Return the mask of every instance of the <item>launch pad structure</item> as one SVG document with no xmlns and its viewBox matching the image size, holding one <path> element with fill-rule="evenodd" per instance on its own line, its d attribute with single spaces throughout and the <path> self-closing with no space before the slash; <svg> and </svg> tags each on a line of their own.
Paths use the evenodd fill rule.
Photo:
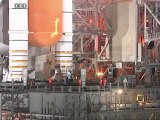
<svg viewBox="0 0 160 120">
<path fill-rule="evenodd" d="M 38 85 L 27 87 L 21 84 L 17 84 L 14 80 L 17 76 L 16 70 L 21 69 L 27 76 L 27 73 L 20 68 L 23 66 L 13 67 L 24 62 L 23 67 L 27 66 L 29 61 L 28 57 L 28 41 L 27 35 L 28 28 L 27 23 L 23 32 L 22 49 L 17 52 L 15 49 L 15 45 L 18 40 L 12 39 L 22 31 L 15 31 L 15 29 L 9 29 L 10 39 L 9 49 L 13 49 L 9 53 L 10 57 L 9 66 L 12 68 L 10 72 L 15 73 L 11 78 L 12 83 L 0 83 L 0 120 L 39 120 L 43 119 L 48 120 L 111 120 L 158 120 L 160 115 L 160 93 L 159 86 L 160 84 L 159 77 L 160 58 L 159 53 L 160 47 L 159 43 L 160 35 L 160 18 L 159 14 L 160 10 L 160 1 L 156 0 L 63 0 L 64 3 L 71 3 L 72 6 L 69 10 L 67 7 L 63 9 L 64 24 L 67 25 L 67 21 L 65 20 L 70 20 L 68 24 L 72 24 L 70 28 L 63 29 L 63 38 L 57 43 L 55 47 L 51 46 L 49 52 L 55 54 L 55 61 L 56 65 L 60 65 L 60 69 L 63 74 L 65 74 L 66 70 L 80 67 L 86 69 L 87 71 L 94 70 L 97 72 L 103 72 L 101 79 L 108 73 L 108 78 L 114 79 L 113 71 L 108 71 L 109 69 L 120 68 L 122 72 L 118 73 L 118 77 L 128 74 L 127 70 L 131 67 L 134 72 L 134 77 L 137 81 L 133 84 L 130 84 L 125 88 L 122 83 L 116 81 L 102 86 L 59 86 Z M 19 63 L 12 63 L 21 56 L 25 56 L 23 60 L 19 60 Z M 27 13 L 25 13 L 23 17 L 27 17 Z M 65 47 L 65 44 L 72 47 Z M 10 26 L 10 28 L 14 28 L 16 26 Z M 105 68 L 104 71 L 101 69 Z M 15 21 L 10 21 L 11 23 Z"/>
</svg>

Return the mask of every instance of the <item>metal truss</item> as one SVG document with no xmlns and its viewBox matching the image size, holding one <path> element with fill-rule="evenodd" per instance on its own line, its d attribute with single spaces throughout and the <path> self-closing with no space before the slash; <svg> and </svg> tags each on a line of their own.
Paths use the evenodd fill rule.
<svg viewBox="0 0 160 120">
<path fill-rule="evenodd" d="M 124 120 L 124 118 L 131 119 L 134 114 L 134 119 L 130 120 L 136 120 L 143 119 L 143 115 L 146 115 L 144 120 L 150 119 L 151 120 L 160 114 L 159 111 L 160 106 L 158 102 L 160 99 L 160 90 L 157 88 L 141 90 L 134 89 L 124 89 L 120 86 L 111 90 L 111 89 L 107 91 L 103 92 L 89 92 L 76 92 L 72 92 L 68 93 L 60 92 L 50 91 L 41 93 L 42 92 L 33 92 L 29 93 L 29 92 L 25 93 L 19 92 L 10 93 L 6 92 L 0 94 L 1 98 L 0 102 L 2 106 L 2 120 L 14 120 L 17 118 L 24 120 L 25 118 L 30 117 L 31 120 L 38 119 L 50 119 L 73 120 L 112 120 L 113 118 L 119 120 Z M 136 95 L 142 95 L 145 99 L 142 104 L 137 105 L 136 99 Z M 123 92 L 121 93 L 117 92 L 120 88 Z M 37 103 L 38 109 L 35 108 L 37 107 L 33 105 Z M 132 98 L 131 95 L 135 95 Z M 28 105 L 29 101 L 31 103 Z M 146 110 L 146 112 L 143 111 Z"/>
<path fill-rule="evenodd" d="M 3 119 L 8 120 L 14 120 L 18 118 L 21 119 L 23 119 L 27 116 L 23 116 L 24 114 L 29 113 L 28 102 L 29 98 L 28 100 L 28 95 L 24 93 L 24 91 L 23 86 L 19 86 L 16 88 L 15 88 L 16 86 L 7 86 L 1 94 L 1 111 L 2 109 L 1 118 L 3 120 Z M 11 89 L 7 89 L 7 87 L 11 87 Z M 13 89 L 12 90 L 12 91 L 9 90 Z"/>
<path fill-rule="evenodd" d="M 122 94 L 117 93 L 116 91 L 112 91 L 104 93 L 90 93 L 70 94 L 66 94 L 65 97 L 65 116 L 70 120 L 80 120 L 84 119 L 89 120 L 128 120 L 128 119 L 135 120 L 150 120 L 154 119 L 157 120 L 155 118 L 160 115 L 159 109 L 159 105 L 158 107 L 153 109 L 153 107 L 157 107 L 153 103 L 149 103 L 150 107 L 146 102 L 142 105 L 141 104 L 137 106 L 136 98 L 134 98 L 134 101 L 128 99 L 131 93 L 124 89 Z M 153 101 L 153 98 L 156 104 L 157 104 L 159 100 L 159 91 L 146 91 L 148 90 L 142 92 L 137 91 L 136 95 L 143 95 L 145 100 L 146 101 Z"/>
<path fill-rule="evenodd" d="M 103 53 L 104 53 L 104 49 L 102 52 L 98 51 L 98 45 L 99 41 L 105 40 L 106 36 L 107 37 L 111 38 L 111 28 L 109 24 L 107 22 L 105 15 L 105 8 L 109 1 L 101 0 L 73 0 L 74 6 L 73 21 L 74 25 L 74 29 L 73 34 L 74 32 L 73 41 L 73 50 L 82 53 L 78 57 L 92 58 L 92 60 L 98 56 L 98 58 L 100 58 L 102 54 Z M 105 45 L 105 49 L 107 46 L 108 45 Z M 91 64 L 92 64 L 92 62 L 88 63 Z M 100 52 L 101 54 L 99 54 Z"/>
<path fill-rule="evenodd" d="M 8 93 L 3 93 L 2 96 L 2 118 L 5 118 L 5 120 L 13 120 L 17 118 L 23 119 L 22 118 L 24 117 L 21 115 L 29 112 L 28 109 L 28 103 L 25 103 L 28 101 L 25 101 L 29 99 L 27 97 L 29 96 L 22 94 L 15 94 L 13 97 L 12 94 Z"/>
<path fill-rule="evenodd" d="M 160 1 L 156 0 L 139 0 L 137 1 L 142 1 L 138 4 L 139 6 L 139 13 L 138 11 L 139 18 L 138 22 L 139 28 L 139 34 L 143 34 L 144 36 L 145 42 L 150 43 L 148 42 L 154 41 L 156 40 L 157 42 L 160 38 L 160 16 L 159 11 L 160 5 Z"/>
<path fill-rule="evenodd" d="M 156 40 L 159 40 L 160 38 L 159 27 L 160 29 L 160 23 L 158 11 L 158 8 L 160 8 L 159 3 L 160 5 L 160 2 L 156 2 L 150 3 L 151 2 L 147 3 L 149 2 L 145 2 L 143 3 L 144 7 L 144 30 L 145 40 L 148 42 Z M 148 24 L 147 26 L 147 22 L 149 22 L 150 19 L 151 21 L 152 19 L 153 23 L 149 23 Z M 148 15 L 147 13 L 148 11 Z"/>
<path fill-rule="evenodd" d="M 153 109 L 155 110 L 151 109 L 147 109 L 149 110 L 135 110 L 131 111 L 125 110 L 127 111 L 123 110 L 125 111 L 116 111 L 112 112 L 114 111 L 108 112 L 104 112 L 100 113 L 101 119 L 104 120 L 114 120 L 112 119 L 117 120 L 158 120 L 159 113 L 159 109 Z"/>
<path fill-rule="evenodd" d="M 110 42 L 111 44 L 112 33 L 112 29 L 109 23 L 108 24 L 108 19 L 106 15 L 106 8 L 108 4 L 122 2 L 128 2 L 132 0 L 73 0 L 73 26 L 74 24 L 73 33 L 73 51 L 79 53 L 74 55 L 75 61 L 76 62 L 82 61 L 86 61 L 84 66 L 88 66 L 90 68 L 94 66 L 95 67 L 97 66 L 97 62 L 105 62 L 110 61 L 110 57 L 109 52 L 110 54 L 109 47 Z M 88 61 L 89 58 L 89 63 Z"/>
<path fill-rule="evenodd" d="M 141 1 L 138 5 L 138 17 L 139 15 L 138 24 L 138 33 L 139 41 L 141 41 L 142 51 L 142 62 L 139 64 L 137 64 L 137 68 L 142 68 L 142 66 L 145 70 L 145 73 L 142 74 L 144 74 L 143 77 L 145 77 L 145 82 L 149 84 L 151 84 L 154 82 L 155 82 L 154 84 L 158 84 L 159 79 L 158 77 L 158 73 L 155 72 L 155 74 L 151 73 L 151 69 L 155 69 L 156 70 L 159 66 L 160 62 L 159 57 L 159 49 L 160 31 L 160 14 L 159 16 L 160 1 L 152 0 L 138 0 Z M 151 49 L 150 47 L 151 45 Z"/>
</svg>

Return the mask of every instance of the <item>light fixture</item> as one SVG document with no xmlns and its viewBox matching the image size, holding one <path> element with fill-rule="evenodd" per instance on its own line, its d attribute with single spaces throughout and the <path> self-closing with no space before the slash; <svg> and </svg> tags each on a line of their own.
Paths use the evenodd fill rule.
<svg viewBox="0 0 160 120">
<path fill-rule="evenodd" d="M 102 72 L 98 72 L 97 75 L 100 76 L 104 74 Z"/>
<path fill-rule="evenodd" d="M 122 94 L 123 91 L 120 89 L 118 90 L 118 94 Z"/>
</svg>

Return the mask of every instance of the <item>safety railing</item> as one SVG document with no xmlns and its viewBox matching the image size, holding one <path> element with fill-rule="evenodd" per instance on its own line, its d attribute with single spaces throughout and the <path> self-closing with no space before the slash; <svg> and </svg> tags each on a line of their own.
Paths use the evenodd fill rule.
<svg viewBox="0 0 160 120">
<path fill-rule="evenodd" d="M 41 85 L 30 86 L 28 89 L 28 91 L 39 92 L 79 92 L 77 93 L 86 92 L 97 92 L 110 91 L 114 89 L 121 89 L 119 88 L 123 89 L 124 88 L 123 84 L 117 83 L 109 83 L 107 84 L 102 86 L 98 85 L 94 86 L 47 86 L 49 85 L 41 86 L 43 85 L 39 86 Z M 129 84 L 131 85 L 127 85 L 127 88 L 132 88 L 136 86 L 133 84 Z"/>
<path fill-rule="evenodd" d="M 24 88 L 23 84 L 19 83 L 13 83 L 15 84 L 9 83 L 0 83 L 0 92 L 8 92 L 12 91 L 17 92 L 23 92 Z"/>
<path fill-rule="evenodd" d="M 152 41 L 158 39 L 160 39 L 160 32 L 156 32 L 158 33 L 147 34 L 149 35 L 147 35 L 146 33 L 145 38 L 147 41 Z"/>
<path fill-rule="evenodd" d="M 79 92 L 77 93 L 86 92 L 97 92 L 110 91 L 114 89 L 124 88 L 124 84 L 122 83 L 109 83 L 105 85 L 101 85 L 100 87 L 100 85 L 90 86 L 50 86 L 47 84 L 41 84 L 30 86 L 23 86 L 23 84 L 13 84 L 15 85 L 10 84 L 2 83 L 4 84 L 0 84 L 0 92 L 7 92 L 14 91 L 25 92 L 23 91 L 28 92 Z M 127 88 L 132 88 L 136 86 L 133 84 L 129 84 L 128 83 Z"/>
</svg>

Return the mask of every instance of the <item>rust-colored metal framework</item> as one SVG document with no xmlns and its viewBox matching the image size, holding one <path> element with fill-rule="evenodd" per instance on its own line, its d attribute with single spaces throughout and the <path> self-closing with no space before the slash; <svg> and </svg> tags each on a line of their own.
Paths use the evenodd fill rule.
<svg viewBox="0 0 160 120">
<path fill-rule="evenodd" d="M 111 40 L 112 36 L 112 29 L 108 22 L 107 23 L 108 20 L 106 16 L 106 6 L 112 3 L 123 2 L 128 2 L 132 0 L 73 0 L 74 5 L 73 20 L 74 25 L 73 34 L 74 41 L 73 46 L 73 50 L 81 53 L 81 55 L 86 56 L 90 55 L 91 53 L 93 56 L 91 57 L 95 57 L 94 55 L 96 55 L 97 60 L 107 61 L 110 57 L 106 52 L 105 50 L 108 46 L 109 44 L 109 40 Z M 102 45 L 99 44 L 102 43 Z"/>
<path fill-rule="evenodd" d="M 112 37 L 112 29 L 109 23 L 108 24 L 108 19 L 106 13 L 106 7 L 111 4 L 113 3 L 124 2 L 129 2 L 132 0 L 73 0 L 74 5 L 73 18 L 74 29 L 73 30 L 73 51 L 78 54 L 74 54 L 74 58 L 76 65 L 78 61 L 79 62 L 83 64 L 83 68 L 88 69 L 93 68 L 96 72 L 100 65 L 111 66 L 111 53 L 109 45 L 110 45 Z M 104 74 L 107 72 L 105 70 Z"/>
<path fill-rule="evenodd" d="M 138 6 L 139 18 L 138 22 L 139 26 L 138 36 L 142 46 L 142 62 L 136 66 L 141 68 L 141 70 L 145 69 L 146 70 L 142 73 L 144 74 L 143 76 L 145 80 L 145 83 L 152 85 L 159 85 L 159 72 L 158 72 L 160 65 L 160 55 L 159 57 L 160 47 L 159 43 L 160 35 L 160 18 L 159 14 L 160 10 L 160 1 L 156 0 L 146 0 L 142 1 L 142 0 L 137 3 L 139 3 Z"/>
<path fill-rule="evenodd" d="M 110 42 L 112 38 L 112 29 L 110 25 L 108 24 L 106 14 L 105 8 L 110 4 L 112 3 L 125 2 L 129 2 L 132 0 L 98 0 L 100 1 L 94 0 L 73 0 L 74 5 L 73 20 L 74 25 L 73 38 L 73 51 L 77 53 L 79 53 L 74 55 L 75 59 L 76 62 L 81 60 L 85 61 L 83 65 L 84 68 L 91 68 L 94 66 L 97 70 L 99 61 L 104 63 L 108 65 L 108 61 L 111 61 L 111 51 L 109 47 Z M 159 80 L 158 82 L 159 77 L 158 73 L 154 74 L 154 75 L 150 73 L 154 69 L 158 69 L 160 60 L 159 52 L 160 50 L 159 40 L 160 38 L 160 26 L 159 28 L 160 23 L 159 19 L 160 19 L 159 13 L 160 9 L 160 1 L 156 0 L 137 0 L 138 8 L 138 32 L 137 30 L 138 36 L 137 43 L 141 46 L 140 49 L 136 52 L 142 52 L 142 56 L 141 57 L 139 62 L 139 60 L 135 61 L 136 66 L 137 68 L 136 72 L 143 71 L 144 71 L 142 77 L 141 75 L 140 81 L 144 79 L 147 84 L 151 84 L 151 82 L 154 84 L 159 84 Z M 154 43 L 154 45 L 152 49 L 148 49 L 148 46 L 153 43 Z"/>
<path fill-rule="evenodd" d="M 107 19 L 105 16 L 105 9 L 106 5 L 115 2 L 127 2 L 131 0 L 73 0 L 74 5 L 73 20 L 74 25 L 73 38 L 73 54 L 75 51 L 75 56 L 73 56 L 77 59 L 74 61 L 82 60 L 86 61 L 84 67 L 89 68 L 93 66 L 97 67 L 97 62 L 101 61 L 104 62 L 110 61 L 110 57 L 108 53 L 107 55 L 106 49 L 108 48 L 110 39 L 112 38 L 112 29 L 108 23 L 107 24 Z M 159 28 L 160 23 L 159 20 L 160 17 L 158 13 L 159 12 L 160 4 L 159 0 L 145 0 L 145 2 L 140 0 L 138 0 L 139 6 L 139 16 L 142 11 L 144 18 L 141 23 L 139 23 L 140 26 L 138 33 L 140 34 L 140 36 L 144 37 L 146 41 L 144 46 L 143 47 L 143 51 L 145 51 L 144 58 L 139 66 L 144 66 L 146 69 L 155 68 L 160 65 L 159 63 L 159 59 L 158 52 L 156 53 L 157 57 L 153 60 L 150 55 L 148 58 L 148 53 L 154 51 L 152 50 L 159 46 L 159 42 L 156 43 L 152 49 L 147 49 L 148 44 L 152 41 L 158 40 L 160 39 Z M 19 112 L 17 111 L 16 113 L 16 109 L 18 109 L 20 104 L 26 106 L 24 101 L 24 97 L 19 97 L 21 93 L 13 90 L 9 92 L 11 93 L 5 92 L 3 93 L 1 97 L 3 98 L 1 102 L 2 102 L 3 107 L 10 111 L 9 119 L 14 119 L 15 115 L 17 116 Z M 97 41 L 101 41 L 103 45 L 103 48 L 99 49 L 99 42 Z M 147 21 L 148 17 L 152 22 L 147 25 Z M 70 101 L 69 97 L 66 103 Z M 79 101 L 80 105 L 84 103 L 80 102 Z M 148 75 L 151 75 L 150 71 Z M 76 109 L 73 109 L 73 113 L 74 111 Z M 79 96 L 79 100 L 81 100 L 80 98 Z M 75 101 L 76 105 L 77 101 Z M 92 106 L 95 105 L 94 103 Z M 140 22 L 141 18 L 139 21 Z M 98 103 L 97 106 L 99 105 Z"/>
</svg>

